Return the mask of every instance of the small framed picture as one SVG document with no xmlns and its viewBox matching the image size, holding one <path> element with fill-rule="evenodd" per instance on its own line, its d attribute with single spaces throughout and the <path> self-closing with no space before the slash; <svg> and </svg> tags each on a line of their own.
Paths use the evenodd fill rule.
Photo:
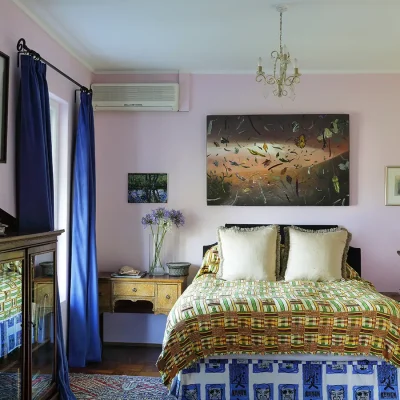
<svg viewBox="0 0 400 400">
<path fill-rule="evenodd" d="M 395 205 L 400 206 L 400 166 L 387 166 L 385 176 L 385 205 L 389 205 L 391 206 Z"/>
<path fill-rule="evenodd" d="M 168 199 L 168 178 L 166 173 L 128 173 L 128 203 L 167 203 Z"/>
</svg>

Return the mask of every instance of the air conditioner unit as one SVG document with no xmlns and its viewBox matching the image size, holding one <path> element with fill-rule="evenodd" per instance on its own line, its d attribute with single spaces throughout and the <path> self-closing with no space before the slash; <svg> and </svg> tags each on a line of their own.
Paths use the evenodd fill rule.
<svg viewBox="0 0 400 400">
<path fill-rule="evenodd" d="M 93 95 L 92 102 L 94 111 L 108 111 L 112 110 L 119 111 L 178 111 L 179 107 L 179 83 L 136 83 L 124 84 L 92 84 Z"/>
</svg>

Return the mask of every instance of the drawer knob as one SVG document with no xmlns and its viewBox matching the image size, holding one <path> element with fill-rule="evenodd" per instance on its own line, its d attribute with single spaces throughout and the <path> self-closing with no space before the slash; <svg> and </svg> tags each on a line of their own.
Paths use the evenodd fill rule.
<svg viewBox="0 0 400 400">
<path fill-rule="evenodd" d="M 99 292 L 99 296 L 102 297 L 103 295 L 103 293 L 101 292 Z"/>
<path fill-rule="evenodd" d="M 133 292 L 137 292 L 137 288 L 133 288 L 132 290 Z"/>
<path fill-rule="evenodd" d="M 172 297 L 169 295 L 170 294 L 166 295 L 166 299 L 170 299 Z"/>
</svg>

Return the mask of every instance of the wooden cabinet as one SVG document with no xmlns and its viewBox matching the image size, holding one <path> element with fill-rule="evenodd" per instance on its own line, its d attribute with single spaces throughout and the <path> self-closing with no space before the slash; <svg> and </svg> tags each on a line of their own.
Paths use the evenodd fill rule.
<svg viewBox="0 0 400 400">
<path fill-rule="evenodd" d="M 17 400 L 46 399 L 52 399 L 58 397 L 55 380 L 56 374 L 56 325 L 57 313 L 55 301 L 57 292 L 56 278 L 57 238 L 63 231 L 56 231 L 43 233 L 0 237 L 0 398 Z M 55 272 L 50 276 L 42 276 L 40 262 L 53 262 Z"/>
<path fill-rule="evenodd" d="M 147 301 L 153 304 L 152 311 L 155 314 L 168 314 L 174 304 L 185 289 L 187 284 L 187 277 L 154 276 L 150 276 L 142 278 L 112 278 L 110 273 L 99 273 L 99 305 L 100 313 L 107 312 L 115 312 L 118 304 L 118 302 L 127 300 L 135 303 L 139 301 Z M 136 312 L 133 306 L 130 312 Z"/>
</svg>

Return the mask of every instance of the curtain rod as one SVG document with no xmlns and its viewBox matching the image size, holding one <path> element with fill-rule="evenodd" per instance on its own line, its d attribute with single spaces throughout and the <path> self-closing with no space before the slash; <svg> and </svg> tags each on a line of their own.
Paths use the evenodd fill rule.
<svg viewBox="0 0 400 400">
<path fill-rule="evenodd" d="M 33 50 L 29 48 L 26 44 L 26 40 L 22 38 L 18 41 L 17 46 L 18 54 L 17 65 L 19 68 L 20 58 L 20 54 L 26 54 L 32 57 L 37 60 L 41 61 L 50 67 L 70 81 L 74 83 L 75 85 L 79 86 L 80 90 L 84 92 L 90 93 L 93 91 L 84 86 L 79 83 L 62 71 L 46 60 L 40 56 L 40 54 Z"/>
</svg>

